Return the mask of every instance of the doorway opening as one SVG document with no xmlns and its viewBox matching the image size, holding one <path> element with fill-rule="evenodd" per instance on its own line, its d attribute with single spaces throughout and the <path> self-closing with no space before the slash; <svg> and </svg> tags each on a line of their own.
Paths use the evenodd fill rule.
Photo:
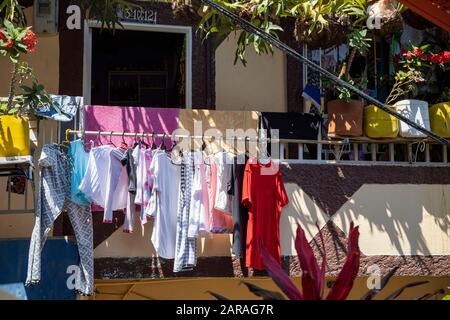
<svg viewBox="0 0 450 320">
<path fill-rule="evenodd" d="M 91 47 L 90 104 L 124 106 L 189 108 L 186 89 L 188 89 L 186 72 L 187 68 L 186 63 L 191 63 L 186 58 L 186 34 L 178 33 L 132 30 L 116 30 L 114 35 L 107 31 L 96 28 L 90 29 Z"/>
</svg>

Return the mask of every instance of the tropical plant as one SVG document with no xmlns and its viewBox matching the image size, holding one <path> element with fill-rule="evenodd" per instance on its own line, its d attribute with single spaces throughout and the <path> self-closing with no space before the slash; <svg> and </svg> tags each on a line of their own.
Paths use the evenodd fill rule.
<svg viewBox="0 0 450 320">
<path fill-rule="evenodd" d="M 302 272 L 301 278 L 302 288 L 301 292 L 282 268 L 279 262 L 275 260 L 264 246 L 260 244 L 262 258 L 268 274 L 289 300 L 345 300 L 351 291 L 360 266 L 360 252 L 358 244 L 359 234 L 358 227 L 356 227 L 351 222 L 347 244 L 347 256 L 342 268 L 327 295 L 324 295 L 325 278 L 326 270 L 326 252 L 324 244 L 323 236 L 318 226 L 323 256 L 320 266 L 315 256 L 312 248 L 307 240 L 303 229 L 298 224 L 296 236 L 295 245 Z M 285 300 L 284 296 L 278 292 L 265 289 L 246 281 L 241 281 L 253 294 L 266 300 Z M 379 288 L 375 287 L 361 297 L 362 300 L 371 300 L 383 290 L 398 268 L 396 267 L 390 271 L 381 279 Z M 385 299 L 390 300 L 396 299 L 405 289 L 428 283 L 428 281 L 416 281 L 403 286 L 388 295 Z M 220 300 L 229 299 L 219 294 L 211 291 L 206 291 Z M 428 298 L 435 294 L 430 294 L 417 298 L 422 299 Z"/>
<path fill-rule="evenodd" d="M 101 27 L 106 28 L 114 31 L 117 25 L 121 26 L 121 24 L 117 12 L 120 10 L 132 9 L 139 8 L 140 6 L 127 0 L 80 0 L 80 6 L 82 10 L 86 12 L 86 16 L 88 19 L 97 20 L 101 22 Z"/>
<path fill-rule="evenodd" d="M 295 19 L 294 35 L 299 42 L 308 44 L 310 48 L 319 47 L 325 48 L 343 43 L 348 32 L 361 29 L 365 25 L 367 17 L 367 0 L 287 0 L 216 0 L 215 2 L 230 11 L 240 16 L 273 36 L 278 37 L 279 33 L 283 31 L 282 20 Z M 253 46 L 258 54 L 272 52 L 272 46 L 263 39 L 242 30 L 238 26 L 209 7 L 203 7 L 203 17 L 198 28 L 205 38 L 214 35 L 222 36 L 227 35 L 231 32 L 240 32 L 237 42 L 236 58 L 235 63 L 239 58 L 245 65 L 245 49 L 249 46 Z"/>
<path fill-rule="evenodd" d="M 11 76 L 7 101 L 0 106 L 0 114 L 19 115 L 33 111 L 45 104 L 53 106 L 52 100 L 42 85 L 38 83 L 37 79 L 28 64 L 20 61 L 20 55 L 34 52 L 37 44 L 37 37 L 30 27 L 15 27 L 9 20 L 3 20 L 5 28 L 0 30 L 0 53 L 4 56 L 8 56 L 11 61 L 13 66 Z M 31 78 L 33 86 L 29 87 L 23 84 L 24 81 Z M 23 91 L 23 93 L 16 95 L 16 87 L 18 83 Z"/>
<path fill-rule="evenodd" d="M 19 0 L 4 0 L 0 2 L 0 26 L 3 25 L 3 20 L 7 20 L 12 21 L 16 24 L 20 26 L 26 26 L 26 18 L 23 10 L 24 8 L 19 2 Z"/>
<path fill-rule="evenodd" d="M 410 92 L 414 97 L 418 92 L 418 84 L 422 83 L 431 77 L 434 68 L 438 67 L 442 69 L 448 69 L 450 66 L 450 51 L 435 52 L 431 50 L 429 45 L 424 45 L 419 47 L 413 46 L 408 50 L 403 49 L 400 54 L 394 57 L 394 62 L 396 65 L 395 82 L 386 100 L 386 104 L 390 104 L 394 103 L 398 100 L 406 97 Z"/>
</svg>

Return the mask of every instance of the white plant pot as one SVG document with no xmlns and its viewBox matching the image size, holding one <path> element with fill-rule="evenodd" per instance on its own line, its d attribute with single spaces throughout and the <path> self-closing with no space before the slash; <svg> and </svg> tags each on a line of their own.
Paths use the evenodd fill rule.
<svg viewBox="0 0 450 320">
<path fill-rule="evenodd" d="M 405 117 L 421 126 L 430 131 L 430 124 L 428 108 L 428 102 L 420 100 L 409 99 L 405 99 L 398 102 L 394 104 L 397 111 Z M 425 137 L 426 135 L 414 128 L 399 120 L 400 124 L 399 136 L 404 137 Z"/>
</svg>

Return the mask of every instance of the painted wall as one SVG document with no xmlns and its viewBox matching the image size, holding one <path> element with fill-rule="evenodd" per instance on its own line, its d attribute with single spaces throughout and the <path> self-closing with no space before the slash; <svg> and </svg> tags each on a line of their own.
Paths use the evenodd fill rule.
<svg viewBox="0 0 450 320">
<path fill-rule="evenodd" d="M 159 299 L 170 300 L 176 300 L 215 299 L 205 291 L 209 290 L 234 300 L 260 300 L 254 294 L 250 293 L 248 289 L 243 285 L 239 285 L 240 279 L 218 278 L 202 278 L 204 279 L 182 278 L 184 279 L 163 280 L 129 281 L 96 281 L 96 288 L 99 293 L 94 296 L 93 299 L 100 300 L 112 300 L 116 299 L 133 300 Z M 400 300 L 415 299 L 427 293 L 432 293 L 440 289 L 445 289 L 444 285 L 449 283 L 449 279 L 442 277 L 393 277 L 381 293 L 377 296 L 375 300 L 384 299 L 391 293 L 405 284 L 417 281 L 429 281 L 429 283 L 405 290 L 397 299 Z M 363 277 L 358 277 L 347 299 L 358 300 L 368 291 L 366 284 L 367 278 Z M 267 290 L 281 292 L 271 279 L 265 278 L 254 278 L 248 281 Z M 300 283 L 300 279 L 294 277 L 293 281 L 301 288 Z M 442 298 L 442 295 L 438 295 L 437 298 Z M 325 294 L 329 291 L 326 287 Z"/>
<path fill-rule="evenodd" d="M 38 44 L 35 52 L 23 55 L 23 60 L 29 63 L 29 64 L 33 69 L 40 83 L 44 85 L 47 92 L 54 94 L 59 94 L 59 39 L 58 35 L 50 35 L 38 34 Z M 6 96 L 8 92 L 10 76 L 10 70 L 12 70 L 12 65 L 9 58 L 0 56 L 0 83 L 0 96 Z M 27 17 L 28 25 L 33 25 L 33 7 L 29 7 L 25 11 Z"/>
<path fill-rule="evenodd" d="M 215 60 L 216 68 L 216 110 L 243 110 L 266 111 L 275 111 L 282 112 L 287 111 L 286 84 L 286 56 L 277 49 L 274 49 L 274 55 L 257 55 L 252 47 L 248 47 L 246 54 L 247 66 L 245 67 L 239 62 L 235 65 L 233 64 L 234 60 L 236 45 L 236 36 L 232 33 L 216 50 Z"/>
<path fill-rule="evenodd" d="M 332 221 L 346 233 L 350 220 L 360 227 L 360 248 L 363 253 L 370 256 L 385 255 L 392 255 L 396 256 L 405 255 L 450 255 L 450 222 L 448 214 L 450 207 L 450 185 L 364 185 L 330 218 L 311 198 L 300 186 L 288 182 L 285 187 L 291 203 L 283 209 L 280 221 L 281 249 L 282 255 L 296 255 L 294 242 L 297 223 L 305 229 L 308 240 L 312 240 L 318 233 L 316 221 L 322 229 L 328 221 Z M 96 248 L 95 257 L 148 257 L 156 254 L 149 240 L 151 236 L 152 223 L 141 227 L 137 217 L 134 224 L 139 226 L 138 231 L 130 235 L 118 230 Z M 231 256 L 231 237 L 227 235 L 215 235 L 213 239 L 203 239 L 199 242 L 198 251 L 200 256 Z"/>
<path fill-rule="evenodd" d="M 292 165 L 281 166 L 286 189 L 290 202 L 283 210 L 280 221 L 281 247 L 282 255 L 287 258 L 286 267 L 292 275 L 299 273 L 294 242 L 297 223 L 305 230 L 307 238 L 314 247 L 318 257 L 321 256 L 319 233 L 316 222 L 324 235 L 327 252 L 330 259 L 328 270 L 331 275 L 340 269 L 345 258 L 346 233 L 351 220 L 360 228 L 360 247 L 362 255 L 362 266 L 360 271 L 363 275 L 371 264 L 378 264 L 384 271 L 398 264 L 402 266 L 398 274 L 407 275 L 449 275 L 450 259 L 450 221 L 449 217 L 450 179 L 447 168 L 366 166 L 310 165 Z M 115 231 L 95 248 L 95 258 L 145 257 L 150 258 L 156 255 L 150 241 L 151 223 L 132 235 L 123 233 L 120 228 Z M 231 237 L 227 235 L 216 235 L 211 239 L 201 239 L 198 244 L 199 256 L 215 262 L 215 257 L 231 257 Z M 243 273 L 235 270 L 241 268 L 233 266 L 235 273 Z"/>
</svg>

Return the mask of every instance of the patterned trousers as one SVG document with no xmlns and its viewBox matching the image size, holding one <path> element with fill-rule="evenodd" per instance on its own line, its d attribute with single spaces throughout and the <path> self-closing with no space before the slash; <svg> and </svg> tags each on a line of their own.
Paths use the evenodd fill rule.
<svg viewBox="0 0 450 320">
<path fill-rule="evenodd" d="M 192 153 L 188 153 L 185 157 L 184 162 L 181 166 L 181 174 L 178 212 L 177 217 L 177 229 L 176 242 L 174 266 L 173 272 L 187 271 L 192 270 L 197 261 L 197 256 L 196 247 L 197 243 L 196 238 L 192 238 L 188 237 L 191 191 L 191 185 L 193 177 L 193 158 Z"/>
<path fill-rule="evenodd" d="M 65 164 L 55 175 L 55 169 L 43 168 L 41 172 L 41 183 L 36 203 L 36 210 L 35 221 L 30 244 L 27 276 L 26 285 L 33 285 L 39 283 L 41 278 L 41 257 L 42 251 L 49 233 L 56 219 L 62 212 L 66 210 L 75 234 L 80 258 L 79 270 L 76 274 L 75 281 L 75 290 L 84 295 L 92 295 L 93 291 L 93 274 L 94 270 L 93 247 L 93 227 L 91 210 L 90 206 L 81 206 L 70 201 L 70 188 L 66 187 L 68 181 L 67 176 L 71 171 L 61 172 L 66 168 Z M 58 161 L 68 161 L 52 148 L 46 148 L 47 155 Z M 57 188 L 52 184 L 56 178 L 63 188 Z"/>
</svg>

